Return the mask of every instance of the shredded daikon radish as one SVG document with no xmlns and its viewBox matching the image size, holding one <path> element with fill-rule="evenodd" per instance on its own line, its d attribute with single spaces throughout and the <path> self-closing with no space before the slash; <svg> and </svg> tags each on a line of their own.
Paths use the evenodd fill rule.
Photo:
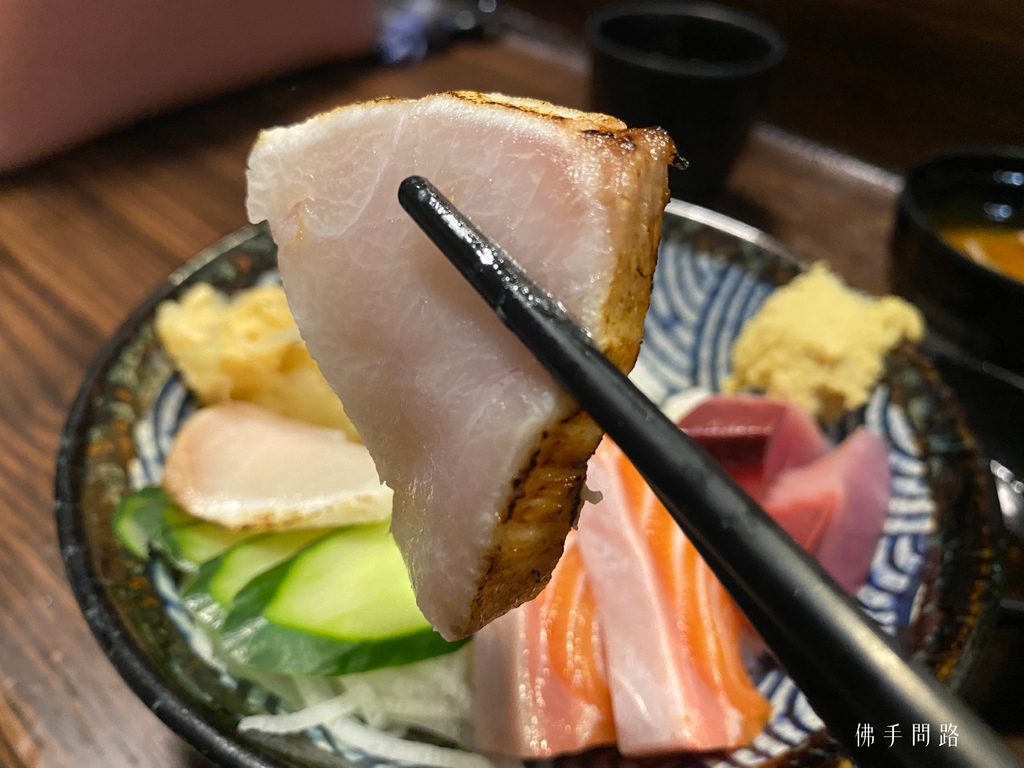
<svg viewBox="0 0 1024 768">
<path fill-rule="evenodd" d="M 273 715 L 254 715 L 243 718 L 238 725 L 239 730 L 257 730 L 269 733 L 280 734 L 300 732 L 345 717 L 355 709 L 355 705 L 346 694 L 332 698 L 293 713 Z"/>
<path fill-rule="evenodd" d="M 355 680 L 351 684 L 346 681 L 346 694 L 356 705 L 356 711 L 366 723 L 370 727 L 381 729 L 388 727 L 390 720 L 380 698 L 375 689 L 364 680 Z"/>
<path fill-rule="evenodd" d="M 472 748 L 471 704 L 472 696 L 468 681 L 469 646 L 453 653 L 407 665 L 330 678 L 273 676 L 274 680 L 262 680 L 280 695 L 287 689 L 291 695 L 286 701 L 298 701 L 300 710 L 292 714 L 252 716 L 244 719 L 239 728 L 262 730 L 275 733 L 295 732 L 321 726 L 331 730 L 331 725 L 339 718 L 347 716 L 356 723 L 398 739 L 407 735 L 412 730 L 434 735 L 461 747 Z M 407 741 L 414 746 L 422 746 L 419 742 Z"/>
<path fill-rule="evenodd" d="M 432 734 L 464 747 L 472 747 L 472 731 L 470 720 L 472 697 L 468 682 L 469 649 L 465 648 L 454 653 L 399 667 L 386 668 L 334 678 L 331 683 L 349 694 L 358 707 L 353 713 L 372 728 L 398 728 L 400 733 L 412 729 Z"/>
<path fill-rule="evenodd" d="M 494 768 L 495 764 L 484 756 L 476 753 L 405 740 L 356 722 L 349 718 L 343 717 L 324 724 L 325 729 L 340 742 L 376 756 L 399 761 L 404 761 L 437 768 Z"/>
<path fill-rule="evenodd" d="M 334 683 L 335 678 L 294 676 L 292 679 L 300 698 L 305 706 L 314 705 L 334 698 L 345 691 L 345 687 Z"/>
<path fill-rule="evenodd" d="M 436 768 L 496 768 L 494 763 L 483 755 L 404 739 L 392 727 L 384 728 L 361 724 L 349 716 L 359 708 L 358 698 L 351 691 L 293 713 L 280 715 L 257 715 L 244 718 L 239 724 L 239 730 L 257 730 L 277 734 L 301 732 L 314 727 L 321 727 L 340 743 L 382 758 L 415 763 Z"/>
</svg>

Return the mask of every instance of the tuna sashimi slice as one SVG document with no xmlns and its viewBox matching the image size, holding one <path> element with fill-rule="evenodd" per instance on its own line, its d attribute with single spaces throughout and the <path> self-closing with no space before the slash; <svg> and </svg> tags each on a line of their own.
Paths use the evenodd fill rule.
<svg viewBox="0 0 1024 768">
<path fill-rule="evenodd" d="M 232 528 L 267 528 L 324 527 L 384 521 L 390 516 L 392 493 L 379 479 L 372 459 L 364 446 L 350 441 L 342 431 L 286 418 L 259 406 L 242 402 L 228 402 L 199 410 L 183 424 L 166 459 L 163 483 L 168 492 L 192 515 Z"/>
<path fill-rule="evenodd" d="M 461 92 L 410 100 L 387 99 L 344 107 L 297 126 L 264 132 L 249 156 L 248 211 L 252 221 L 268 220 L 276 243 L 285 290 L 305 342 L 376 461 L 381 478 L 394 490 L 393 534 L 405 557 L 423 614 L 446 639 L 463 637 L 541 591 L 561 553 L 563 541 L 579 511 L 586 461 L 600 440 L 600 430 L 561 390 L 404 213 L 396 200 L 399 183 L 410 174 L 424 175 L 517 261 L 535 282 L 552 294 L 620 368 L 630 369 L 638 353 L 668 189 L 666 168 L 675 151 L 666 133 L 656 129 L 630 129 L 614 118 L 555 107 L 539 101 Z"/>
<path fill-rule="evenodd" d="M 764 504 L 766 510 L 788 530 L 786 520 L 806 519 L 817 512 L 825 522 L 824 528 L 815 532 L 815 540 L 807 544 L 822 566 L 850 593 L 855 593 L 867 576 L 882 531 L 890 500 L 890 476 L 886 443 L 881 437 L 862 427 L 856 430 L 827 455 L 810 464 L 782 472 L 767 492 Z"/>
<path fill-rule="evenodd" d="M 593 597 L 574 534 L 570 532 L 563 555 L 543 592 L 537 598 L 501 616 L 474 636 L 474 725 L 476 747 L 482 751 L 531 759 L 579 752 L 592 747 L 614 743 L 616 738 L 610 694 L 606 677 L 601 632 L 595 613 Z"/>
<path fill-rule="evenodd" d="M 821 540 L 829 526 L 834 512 L 835 497 L 830 494 L 823 497 L 812 492 L 805 492 L 787 498 L 788 493 L 775 500 L 762 500 L 763 509 L 807 552 L 815 555 Z"/>
<path fill-rule="evenodd" d="M 771 708 L 750 681 L 740 656 L 740 617 L 723 589 L 620 450 L 606 438 L 591 461 L 588 485 L 604 494 L 600 503 L 585 505 L 579 524 L 580 545 L 604 634 L 607 670 L 619 750 L 630 757 L 679 751 L 732 749 L 750 741 L 762 730 Z"/>
<path fill-rule="evenodd" d="M 747 395 L 727 396 L 715 395 L 698 404 L 677 422 L 700 446 L 719 462 L 752 497 L 760 501 L 766 489 L 783 470 L 806 464 L 824 455 L 829 447 L 828 441 L 810 414 L 795 404 L 779 399 Z"/>
</svg>

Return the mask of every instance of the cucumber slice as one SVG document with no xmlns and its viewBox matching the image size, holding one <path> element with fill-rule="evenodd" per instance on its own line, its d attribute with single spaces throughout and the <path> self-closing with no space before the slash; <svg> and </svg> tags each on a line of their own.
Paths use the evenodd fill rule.
<svg viewBox="0 0 1024 768">
<path fill-rule="evenodd" d="M 126 549 L 135 556 L 144 559 L 148 557 L 151 544 L 163 538 L 168 528 L 175 525 L 187 524 L 195 519 L 175 504 L 168 494 L 161 487 L 147 487 L 124 496 L 117 505 L 112 522 L 114 534 Z"/>
<path fill-rule="evenodd" d="M 235 596 L 253 578 L 290 558 L 311 543 L 328 535 L 329 531 L 306 529 L 269 534 L 237 545 L 218 558 L 222 566 L 210 578 L 210 591 L 213 598 L 226 607 L 230 607 Z"/>
<path fill-rule="evenodd" d="M 159 550 L 179 569 L 193 573 L 204 563 L 218 556 L 240 542 L 262 533 L 257 530 L 231 530 L 196 518 L 182 509 L 164 489 L 159 487 L 147 487 L 123 497 L 116 508 L 112 523 L 115 535 L 130 553 L 142 559 L 149 558 L 151 549 Z"/>
<path fill-rule="evenodd" d="M 287 560 L 312 542 L 328 535 L 329 531 L 325 530 L 304 529 L 300 530 L 264 534 L 236 544 L 219 556 L 203 564 L 195 577 L 182 592 L 182 601 L 187 610 L 209 628 L 217 629 L 226 617 L 236 594 L 256 576 Z"/>
<path fill-rule="evenodd" d="M 388 531 L 388 523 L 342 528 L 249 582 L 235 597 L 232 610 L 225 621 L 220 639 L 223 652 L 236 663 L 279 673 L 302 675 L 338 675 L 410 663 L 456 650 L 463 642 L 449 643 L 434 631 L 418 609 L 402 557 Z"/>
<path fill-rule="evenodd" d="M 388 525 L 357 526 L 336 535 L 323 545 L 312 549 L 289 569 L 278 590 L 262 613 L 268 620 L 283 626 L 348 640 L 376 640 L 402 635 L 429 627 L 416 604 L 404 562 L 388 531 Z M 315 584 L 321 589 L 311 589 Z"/>
<path fill-rule="evenodd" d="M 266 532 L 258 530 L 246 529 L 238 530 L 228 529 L 213 523 L 190 517 L 188 522 L 182 524 L 169 526 L 155 542 L 167 555 L 177 567 L 187 571 L 194 571 L 204 564 L 216 558 L 238 544 Z"/>
</svg>

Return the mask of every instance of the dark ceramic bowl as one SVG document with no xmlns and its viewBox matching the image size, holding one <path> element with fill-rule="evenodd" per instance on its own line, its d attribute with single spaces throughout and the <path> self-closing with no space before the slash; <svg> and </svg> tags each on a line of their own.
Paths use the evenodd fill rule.
<svg viewBox="0 0 1024 768">
<path fill-rule="evenodd" d="M 1024 376 L 1024 283 L 980 264 L 942 240 L 937 231 L 946 226 L 991 224 L 1024 229 L 1024 148 L 966 148 L 933 158 L 910 169 L 899 202 L 897 220 L 892 239 L 892 266 L 891 281 L 895 291 L 920 306 L 931 329 L 969 355 Z"/>
<path fill-rule="evenodd" d="M 601 8 L 588 19 L 586 32 L 593 59 L 590 106 L 596 111 L 614 115 L 632 126 L 662 126 L 674 140 L 679 154 L 689 162 L 687 170 L 669 169 L 672 196 L 703 205 L 713 201 L 741 149 L 767 89 L 771 74 L 786 54 L 786 43 L 775 29 L 755 17 L 715 3 L 699 1 L 664 0 L 626 3 Z"/>
<path fill-rule="evenodd" d="M 236 729 L 241 716 L 276 710 L 279 702 L 258 684 L 234 678 L 208 665 L 172 579 L 155 562 L 144 562 L 126 553 L 112 534 L 111 520 L 117 501 L 157 465 L 190 409 L 187 393 L 154 335 L 153 322 L 156 305 L 203 281 L 229 294 L 275 276 L 275 247 L 265 228 L 249 227 L 215 245 L 166 280 L 124 323 L 96 360 L 70 412 L 56 466 L 56 512 L 61 551 L 73 589 L 90 626 L 109 658 L 138 696 L 169 726 L 219 764 L 233 768 L 332 766 L 344 768 L 399 768 L 399 764 L 337 743 L 316 727 L 301 735 L 277 736 Z M 957 405 L 934 371 L 913 348 L 895 350 L 866 407 L 826 426 L 836 438 L 863 423 L 886 439 L 893 473 L 893 499 L 871 571 L 857 596 L 862 607 L 950 686 L 960 688 L 980 654 L 998 604 L 1000 530 L 992 502 L 991 477 L 983 470 Z M 692 384 L 716 389 L 730 371 L 730 349 L 742 325 L 776 287 L 792 279 L 802 268 L 761 232 L 706 210 L 674 201 L 667 210 L 653 300 L 634 380 L 658 403 Z M 843 758 L 800 692 L 783 671 L 766 660 L 751 674 L 773 705 L 772 720 L 752 745 L 708 761 L 726 765 L 832 766 Z M 559 767 L 636 765 L 607 749 L 558 760 Z M 663 768 L 701 761 L 692 758 L 656 761 Z"/>
</svg>

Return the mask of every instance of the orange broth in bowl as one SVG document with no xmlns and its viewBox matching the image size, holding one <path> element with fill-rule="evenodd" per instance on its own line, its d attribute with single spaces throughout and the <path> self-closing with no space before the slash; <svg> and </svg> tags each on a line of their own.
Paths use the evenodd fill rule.
<svg viewBox="0 0 1024 768">
<path fill-rule="evenodd" d="M 980 264 L 1024 283 L 1024 229 L 983 225 L 953 226 L 940 229 L 939 234 L 951 246 Z"/>
</svg>

